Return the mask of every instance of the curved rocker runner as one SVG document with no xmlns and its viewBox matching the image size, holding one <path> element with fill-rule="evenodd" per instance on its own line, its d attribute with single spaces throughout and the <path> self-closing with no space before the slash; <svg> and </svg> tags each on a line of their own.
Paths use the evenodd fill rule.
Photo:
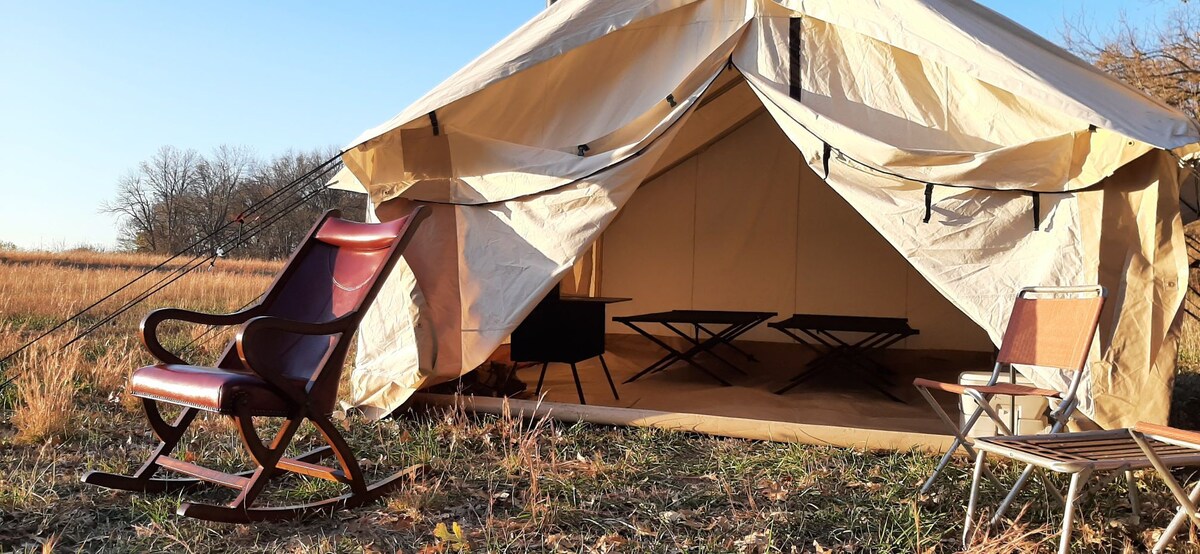
<svg viewBox="0 0 1200 554">
<path fill-rule="evenodd" d="M 108 488 L 142 492 L 168 492 L 212 483 L 239 491 L 234 501 L 224 506 L 185 502 L 177 509 L 180 515 L 221 522 L 244 522 L 292 518 L 313 513 L 354 507 L 377 499 L 421 468 L 415 465 L 373 484 L 368 484 L 353 451 L 329 419 L 336 402 L 338 384 L 351 339 L 372 301 L 428 211 L 420 206 L 405 218 L 378 224 L 363 224 L 340 219 L 337 210 L 324 213 L 259 302 L 242 311 L 218 316 L 171 308 L 152 311 L 141 323 L 141 342 L 162 363 L 138 369 L 130 379 L 130 393 L 142 399 L 150 426 L 161 442 L 142 466 L 131 476 L 91 471 L 82 477 L 84 482 Z M 237 474 L 228 474 L 169 456 L 200 410 L 231 417 L 256 468 Z M 157 337 L 157 326 L 167 319 L 209 325 L 241 325 L 216 367 L 192 366 L 162 346 Z M 255 506 L 255 501 L 272 477 L 289 472 L 348 485 L 349 493 L 319 501 L 282 507 Z M 293 458 L 282 456 L 304 420 L 312 422 L 328 445 Z M 256 417 L 285 418 L 270 442 L 263 440 L 253 424 Z M 182 406 L 182 412 L 169 424 L 159 412 L 158 402 Z M 161 468 L 190 477 L 167 479 L 154 477 Z M 336 468 L 317 463 L 333 457 Z"/>
</svg>

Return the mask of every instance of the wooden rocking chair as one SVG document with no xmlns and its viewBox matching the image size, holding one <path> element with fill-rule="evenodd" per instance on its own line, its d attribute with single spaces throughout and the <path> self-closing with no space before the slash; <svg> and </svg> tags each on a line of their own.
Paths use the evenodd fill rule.
<svg viewBox="0 0 1200 554">
<path fill-rule="evenodd" d="M 142 399 L 151 426 L 161 443 L 133 476 L 90 471 L 82 481 L 103 487 L 141 492 L 165 492 L 211 483 L 240 491 L 235 500 L 226 506 L 184 502 L 177 514 L 213 521 L 242 522 L 292 518 L 314 512 L 353 507 L 377 499 L 417 468 L 411 468 L 369 486 L 351 449 L 329 419 L 336 403 L 338 384 L 351 338 L 386 278 L 428 211 L 420 207 L 407 217 L 382 224 L 363 224 L 340 219 L 335 209 L 321 217 L 257 305 L 233 314 L 213 315 L 168 308 L 151 312 L 141 323 L 141 341 L 161 363 L 139 369 L 130 377 L 130 393 Z M 243 443 L 257 467 L 248 473 L 228 474 L 168 456 L 200 410 L 231 416 L 236 424 Z M 216 367 L 194 367 L 165 349 L 156 337 L 159 324 L 168 319 L 208 325 L 241 325 Z M 253 504 L 270 479 L 285 471 L 347 484 L 351 492 L 338 497 L 300 505 L 280 507 L 257 507 Z M 282 456 L 304 419 L 311 421 L 326 441 L 327 445 L 292 459 Z M 263 442 L 254 426 L 254 417 L 285 418 L 271 442 Z M 174 423 L 168 423 L 158 411 L 158 401 L 183 407 Z M 191 476 L 187 479 L 154 478 L 160 468 Z M 339 470 L 314 463 L 331 456 L 337 460 Z"/>
</svg>

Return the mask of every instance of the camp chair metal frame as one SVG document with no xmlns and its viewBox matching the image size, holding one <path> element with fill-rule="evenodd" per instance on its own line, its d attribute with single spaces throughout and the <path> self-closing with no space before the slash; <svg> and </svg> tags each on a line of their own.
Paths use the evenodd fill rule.
<svg viewBox="0 0 1200 554">
<path fill-rule="evenodd" d="M 406 218 L 383 224 L 361 224 L 339 219 L 336 209 L 323 214 L 264 295 L 255 305 L 234 314 L 214 315 L 169 308 L 153 311 L 142 321 L 140 333 L 144 346 L 163 363 L 138 369 L 130 380 L 130 393 L 142 399 L 150 426 L 161 442 L 132 476 L 92 471 L 83 476 L 83 482 L 109 488 L 140 492 L 167 492 L 213 484 L 238 490 L 237 498 L 225 506 L 184 502 L 176 511 L 180 515 L 221 522 L 243 522 L 282 519 L 352 507 L 375 500 L 419 469 L 417 465 L 369 485 L 351 448 L 331 421 L 339 379 L 354 332 L 420 223 L 429 213 L 419 206 Z M 256 468 L 232 475 L 169 456 L 201 410 L 231 417 Z M 167 319 L 210 325 L 241 325 L 215 368 L 192 366 L 162 346 L 157 335 L 157 327 Z M 343 495 L 311 503 L 278 507 L 255 506 L 255 501 L 271 479 L 284 471 L 345 484 L 351 490 Z M 305 419 L 314 425 L 328 445 L 292 458 L 282 456 Z M 281 426 L 268 443 L 255 429 L 255 417 L 284 418 Z M 159 402 L 182 406 L 182 412 L 169 424 L 159 410 Z M 182 479 L 155 478 L 160 468 L 190 476 Z M 337 469 L 314 463 L 331 457 L 337 460 Z M 308 316 L 333 318 L 316 322 L 293 319 Z"/>
<path fill-rule="evenodd" d="M 986 470 L 986 455 L 990 453 L 1025 463 L 1042 470 L 1071 474 L 1071 481 L 1065 496 L 1047 482 L 1047 489 L 1053 491 L 1064 508 L 1062 528 L 1059 535 L 1059 553 L 1069 552 L 1076 508 L 1086 500 L 1087 490 L 1099 490 L 1121 476 L 1127 479 L 1129 500 L 1134 518 L 1140 517 L 1140 502 L 1133 471 L 1156 467 L 1181 504 L 1181 509 L 1154 548 L 1154 552 L 1161 552 L 1191 514 L 1195 514 L 1195 500 L 1200 497 L 1200 484 L 1188 496 L 1169 473 L 1169 467 L 1200 466 L 1200 435 L 1158 426 L 1139 424 L 1138 429 L 1124 429 L 1016 436 L 983 437 L 976 442 L 977 455 L 963 533 L 963 543 L 966 548 L 972 540 L 982 472 Z M 1019 482 L 990 519 L 989 526 L 997 525 L 1023 484 Z M 1093 484 L 1088 481 L 1097 473 L 1107 473 L 1106 477 Z"/>
<path fill-rule="evenodd" d="M 1129 433 L 1179 504 L 1180 508 L 1153 548 L 1155 554 L 1161 553 L 1180 531 L 1189 518 L 1200 526 L 1200 515 L 1196 506 L 1200 501 L 1200 479 L 1189 494 L 1170 472 L 1171 467 L 1196 466 L 1200 463 L 1182 464 L 1165 459 L 1153 445 L 1158 442 L 1190 449 L 1200 453 L 1200 432 L 1192 432 L 1142 422 L 1137 424 Z"/>
<path fill-rule="evenodd" d="M 1079 361 L 1078 367 L 1064 367 L 1059 369 L 1072 371 L 1073 375 L 1065 393 L 1023 385 L 999 382 L 1005 367 L 1012 371 L 1013 365 L 1026 363 L 1021 353 L 1010 354 L 1011 345 L 1001 344 L 1001 350 L 988 381 L 982 386 L 966 386 L 950 383 L 943 383 L 919 378 L 914 381 L 914 385 L 955 437 L 950 447 L 939 461 L 934 471 L 920 489 L 920 494 L 927 494 L 938 477 L 945 469 L 958 449 L 963 448 L 971 458 L 977 456 L 969 433 L 984 413 L 994 422 L 1001 435 L 1012 435 L 1013 431 L 990 403 L 993 396 L 1042 396 L 1058 405 L 1047 415 L 1053 423 L 1049 433 L 1058 433 L 1066 426 L 1078 405 L 1077 393 L 1083 379 L 1086 354 L 1093 340 L 1106 292 L 1102 286 L 1090 286 L 1046 287 L 1029 287 L 1019 290 L 1013 309 L 1014 316 L 1023 302 L 1037 301 L 1037 297 L 1063 295 L 1094 295 L 1100 299 L 1086 341 L 1079 352 L 1072 352 Z M 972 398 L 978 406 L 962 425 L 950 417 L 931 393 L 931 388 Z M 1022 473 L 1014 490 L 1020 489 L 1033 471 L 1032 464 Z M 1016 340 L 1019 329 L 1006 329 L 1004 344 Z"/>
</svg>

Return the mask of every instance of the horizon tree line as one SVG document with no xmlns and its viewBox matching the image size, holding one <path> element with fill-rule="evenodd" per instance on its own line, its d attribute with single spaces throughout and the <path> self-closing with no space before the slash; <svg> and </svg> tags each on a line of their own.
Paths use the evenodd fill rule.
<svg viewBox="0 0 1200 554">
<path fill-rule="evenodd" d="M 261 158 L 248 147 L 220 145 L 206 155 L 192 149 L 183 149 L 167 145 L 130 170 L 118 180 L 116 196 L 101 206 L 101 211 L 117 216 L 119 225 L 118 246 L 125 250 L 163 254 L 177 253 L 199 241 L 189 254 L 234 255 L 241 257 L 276 258 L 286 257 L 299 242 L 320 214 L 331 208 L 341 208 L 345 217 L 362 220 L 366 201 L 361 195 L 343 191 L 321 190 L 337 168 L 329 172 L 324 179 L 310 179 L 280 200 L 279 207 L 311 192 L 313 196 L 271 225 L 252 236 L 241 235 L 258 222 L 250 220 L 221 229 L 257 202 L 293 182 L 338 153 L 337 148 L 327 147 L 305 151 L 290 150 L 269 158 Z"/>
</svg>

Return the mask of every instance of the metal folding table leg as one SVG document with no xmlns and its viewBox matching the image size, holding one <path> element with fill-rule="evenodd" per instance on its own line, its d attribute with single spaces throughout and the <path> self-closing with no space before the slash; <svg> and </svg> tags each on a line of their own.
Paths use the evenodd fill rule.
<svg viewBox="0 0 1200 554">
<path fill-rule="evenodd" d="M 712 338 L 702 341 L 698 341 L 689 336 L 681 330 L 668 323 L 662 323 L 662 325 L 692 343 L 694 349 L 698 349 L 695 355 L 702 353 L 706 353 L 732 369 L 744 375 L 747 374 L 744 370 L 712 351 L 716 344 Z"/>
<path fill-rule="evenodd" d="M 539 396 L 543 385 L 545 376 L 547 371 L 548 363 L 543 363 L 542 368 L 538 382 L 535 392 L 535 396 Z"/>
<path fill-rule="evenodd" d="M 757 358 L 728 341 L 722 341 L 721 343 L 737 352 L 743 356 L 749 361 L 758 362 Z M 722 333 L 729 331 L 729 328 L 719 333 L 715 333 L 700 324 L 695 324 L 696 327 L 714 338 L 718 337 Z M 731 327 L 747 327 L 747 330 L 758 324 L 757 322 L 754 322 Z M 735 336 L 742 334 L 738 333 Z"/>
<path fill-rule="evenodd" d="M 570 363 L 570 365 L 581 406 L 582 405 L 586 405 L 586 402 L 582 388 L 581 383 L 578 372 L 576 363 Z"/>
<path fill-rule="evenodd" d="M 613 394 L 614 399 L 619 400 L 619 396 L 612 377 L 603 355 L 601 355 L 598 357 L 601 364 L 606 378 Z"/>
<path fill-rule="evenodd" d="M 639 328 L 633 325 L 626 323 L 629 326 L 642 335 L 667 351 L 672 353 L 679 359 L 700 370 L 725 386 L 731 386 L 731 384 L 707 368 L 692 359 L 696 353 L 702 350 L 697 346 L 692 348 L 685 352 L 680 352 L 662 340 Z M 629 383 L 634 381 L 650 372 L 649 370 L 644 370 L 628 379 L 623 383 Z"/>
</svg>

